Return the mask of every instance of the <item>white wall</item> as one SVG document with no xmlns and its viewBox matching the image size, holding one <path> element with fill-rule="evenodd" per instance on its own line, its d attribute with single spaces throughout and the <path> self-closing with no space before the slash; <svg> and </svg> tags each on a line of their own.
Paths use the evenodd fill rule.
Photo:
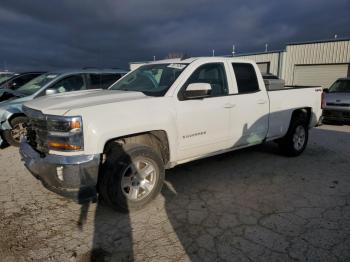
<svg viewBox="0 0 350 262">
<path fill-rule="evenodd" d="M 279 68 L 278 70 L 279 65 L 279 61 L 283 59 L 283 52 L 275 52 L 271 53 L 265 53 L 249 55 L 238 55 L 234 57 L 238 57 L 241 59 L 248 60 L 252 60 L 258 63 L 264 63 L 269 62 L 270 64 L 270 73 L 277 75 L 279 74 Z"/>
<path fill-rule="evenodd" d="M 318 43 L 314 43 L 295 45 L 288 45 L 286 49 L 285 63 L 283 69 L 283 74 L 285 78 L 287 85 L 293 85 L 294 72 L 296 65 L 318 65 L 343 64 L 350 63 L 350 40 L 345 40 L 343 41 L 338 41 Z"/>
<path fill-rule="evenodd" d="M 350 40 L 337 40 L 335 41 L 313 43 L 291 44 L 286 46 L 286 51 L 282 52 L 261 53 L 249 55 L 239 55 L 235 56 L 243 59 L 252 60 L 258 63 L 263 62 L 270 62 L 270 73 L 277 75 L 286 81 L 286 85 L 293 85 L 294 83 L 295 67 L 302 65 L 339 65 L 350 64 Z M 347 77 L 345 73 L 342 77 Z M 328 81 L 334 81 L 333 78 Z M 280 71 L 278 73 L 278 67 Z"/>
</svg>

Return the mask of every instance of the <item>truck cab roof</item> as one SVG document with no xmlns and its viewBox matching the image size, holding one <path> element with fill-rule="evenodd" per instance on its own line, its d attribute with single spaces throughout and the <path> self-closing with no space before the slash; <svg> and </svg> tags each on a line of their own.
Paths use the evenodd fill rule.
<svg viewBox="0 0 350 262">
<path fill-rule="evenodd" d="M 210 57 L 192 57 L 184 59 L 179 58 L 169 59 L 159 60 L 148 63 L 149 64 L 155 64 L 174 63 L 178 63 L 189 64 L 195 61 L 217 62 L 227 62 L 225 61 L 240 63 L 254 63 L 253 61 L 232 57 L 208 56 Z"/>
</svg>

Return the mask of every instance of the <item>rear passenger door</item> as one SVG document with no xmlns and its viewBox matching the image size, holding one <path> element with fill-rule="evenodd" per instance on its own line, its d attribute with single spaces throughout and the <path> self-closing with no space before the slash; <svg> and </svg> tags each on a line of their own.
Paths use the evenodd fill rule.
<svg viewBox="0 0 350 262">
<path fill-rule="evenodd" d="M 265 139 L 268 130 L 269 106 L 268 96 L 266 90 L 261 90 L 259 84 L 256 72 L 256 70 L 252 64 L 248 63 L 231 63 L 230 65 L 233 70 L 232 78 L 231 80 L 235 90 L 237 90 L 236 93 L 230 96 L 230 102 L 233 106 L 232 111 L 230 116 L 231 120 L 231 145 L 237 147 L 251 145 L 260 143 Z"/>
</svg>

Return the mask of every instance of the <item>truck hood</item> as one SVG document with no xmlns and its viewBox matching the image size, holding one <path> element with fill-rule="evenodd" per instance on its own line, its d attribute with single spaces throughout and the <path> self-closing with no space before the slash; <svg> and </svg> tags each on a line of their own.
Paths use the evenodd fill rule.
<svg viewBox="0 0 350 262">
<path fill-rule="evenodd" d="M 119 102 L 147 98 L 149 97 L 140 92 L 136 92 L 113 90 L 85 90 L 83 91 L 77 91 L 45 96 L 40 98 L 36 99 L 24 104 L 26 106 L 40 111 L 46 114 L 60 115 L 64 115 L 70 110 L 93 106 L 103 104 Z"/>
</svg>

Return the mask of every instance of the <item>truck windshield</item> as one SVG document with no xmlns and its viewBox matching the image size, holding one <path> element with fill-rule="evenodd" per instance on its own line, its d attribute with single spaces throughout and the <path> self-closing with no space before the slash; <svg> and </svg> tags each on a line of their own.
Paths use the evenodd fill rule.
<svg viewBox="0 0 350 262">
<path fill-rule="evenodd" d="M 167 91 L 170 87 L 183 71 L 188 64 L 174 63 L 172 64 L 159 64 L 145 65 L 140 67 L 125 77 L 118 81 L 110 87 L 110 90 L 114 90 L 133 91 L 142 92 L 146 95 L 153 96 L 164 96 Z"/>
<path fill-rule="evenodd" d="M 48 73 L 37 77 L 27 83 L 16 90 L 18 92 L 27 96 L 31 95 L 38 91 L 39 90 L 45 85 L 51 81 L 52 81 L 58 77 L 60 75 L 56 74 Z"/>
<path fill-rule="evenodd" d="M 329 93 L 350 93 L 350 80 L 337 80 L 329 89 Z"/>
</svg>

